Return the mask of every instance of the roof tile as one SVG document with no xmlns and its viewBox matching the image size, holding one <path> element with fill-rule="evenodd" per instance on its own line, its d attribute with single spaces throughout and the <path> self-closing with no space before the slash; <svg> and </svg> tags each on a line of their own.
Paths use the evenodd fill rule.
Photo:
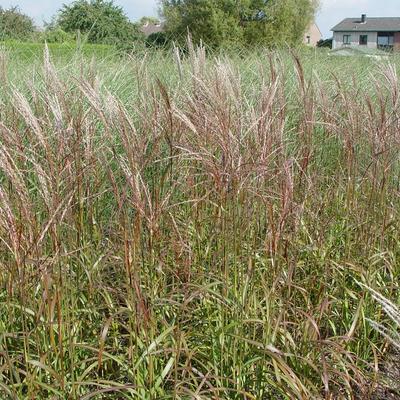
<svg viewBox="0 0 400 400">
<path fill-rule="evenodd" d="M 360 18 L 347 18 L 332 28 L 331 30 L 336 32 L 345 31 L 362 31 L 367 32 L 371 31 L 375 32 L 396 31 L 400 31 L 400 17 L 381 17 L 377 18 L 373 17 L 371 18 L 367 17 L 365 23 L 362 23 Z"/>
</svg>

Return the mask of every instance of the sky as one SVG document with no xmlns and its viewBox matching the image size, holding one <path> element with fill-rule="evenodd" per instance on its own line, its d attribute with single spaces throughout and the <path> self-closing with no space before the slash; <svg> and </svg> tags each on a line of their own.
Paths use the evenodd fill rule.
<svg viewBox="0 0 400 400">
<path fill-rule="evenodd" d="M 331 36 L 330 29 L 346 17 L 357 17 L 364 13 L 368 16 L 393 16 L 400 17 L 400 0 L 321 0 L 321 5 L 317 17 L 317 23 L 324 37 L 327 38 Z M 0 6 L 7 8 L 7 7 L 18 4 L 23 12 L 33 17 L 36 23 L 41 26 L 44 21 L 50 21 L 52 17 L 62 5 L 64 3 L 71 3 L 71 0 L 0 0 Z M 115 0 L 115 3 L 123 7 L 127 15 L 133 20 L 137 20 L 144 16 L 157 16 L 158 0 Z"/>
</svg>

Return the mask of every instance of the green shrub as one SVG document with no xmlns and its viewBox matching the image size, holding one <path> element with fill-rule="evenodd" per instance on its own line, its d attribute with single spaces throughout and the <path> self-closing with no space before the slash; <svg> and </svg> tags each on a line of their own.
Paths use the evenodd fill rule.
<svg viewBox="0 0 400 400">
<path fill-rule="evenodd" d="M 69 5 L 64 5 L 57 16 L 56 22 L 56 26 L 66 32 L 75 34 L 78 31 L 87 37 L 87 42 L 94 43 L 117 44 L 121 42 L 127 42 L 135 40 L 139 37 L 138 27 L 129 20 L 121 7 L 115 5 L 113 1 L 99 0 L 78 0 Z"/>
<path fill-rule="evenodd" d="M 28 39 L 32 37 L 36 29 L 32 19 L 28 16 L 22 13 L 18 7 L 10 7 L 9 9 L 5 9 L 0 6 L 0 40 L 14 39 L 23 40 Z"/>
<path fill-rule="evenodd" d="M 66 32 L 59 28 L 55 28 L 57 29 L 50 29 L 45 31 L 40 34 L 38 38 L 39 42 L 56 43 L 66 43 L 73 42 L 76 40 L 76 36 L 74 33 Z"/>
<path fill-rule="evenodd" d="M 170 42 L 169 38 L 165 32 L 157 32 L 150 34 L 146 39 L 146 46 L 149 47 L 159 48 L 166 47 Z"/>
</svg>

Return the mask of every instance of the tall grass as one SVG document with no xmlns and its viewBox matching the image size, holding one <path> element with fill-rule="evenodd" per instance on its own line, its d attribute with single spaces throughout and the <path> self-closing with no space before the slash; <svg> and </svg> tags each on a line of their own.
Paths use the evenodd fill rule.
<svg viewBox="0 0 400 400">
<path fill-rule="evenodd" d="M 248 58 L 208 57 L 203 49 L 189 48 L 189 54 L 149 54 L 142 58 L 102 60 L 79 58 L 69 64 L 54 63 L 47 49 L 40 66 L 25 66 L 26 75 L 11 72 L 12 52 L 1 53 L 0 166 L 0 388 L 2 398 L 19 399 L 333 399 L 368 398 L 376 386 L 379 361 L 385 358 L 385 343 L 366 319 L 383 322 L 385 318 L 359 280 L 393 299 L 398 288 L 399 210 L 399 84 L 395 64 L 356 60 L 352 67 L 339 60 L 346 72 L 357 64 L 358 74 L 347 75 L 327 59 L 263 52 Z"/>
</svg>

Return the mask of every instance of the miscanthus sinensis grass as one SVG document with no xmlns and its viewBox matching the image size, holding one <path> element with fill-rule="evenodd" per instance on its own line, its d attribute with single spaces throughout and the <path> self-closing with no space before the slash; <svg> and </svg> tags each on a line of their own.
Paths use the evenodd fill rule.
<svg viewBox="0 0 400 400">
<path fill-rule="evenodd" d="M 369 398 L 379 383 L 379 366 L 386 354 L 385 340 L 374 328 L 389 321 L 374 300 L 378 292 L 396 302 L 399 273 L 399 86 L 396 60 L 339 59 L 311 53 L 301 56 L 263 51 L 254 54 L 208 56 L 202 48 L 189 47 L 189 52 L 153 53 L 129 57 L 54 59 L 46 49 L 42 59 L 20 64 L 11 50 L 3 50 L 0 59 L 0 398 L 21 399 L 332 399 Z M 358 282 L 373 288 L 373 293 Z"/>
</svg>

